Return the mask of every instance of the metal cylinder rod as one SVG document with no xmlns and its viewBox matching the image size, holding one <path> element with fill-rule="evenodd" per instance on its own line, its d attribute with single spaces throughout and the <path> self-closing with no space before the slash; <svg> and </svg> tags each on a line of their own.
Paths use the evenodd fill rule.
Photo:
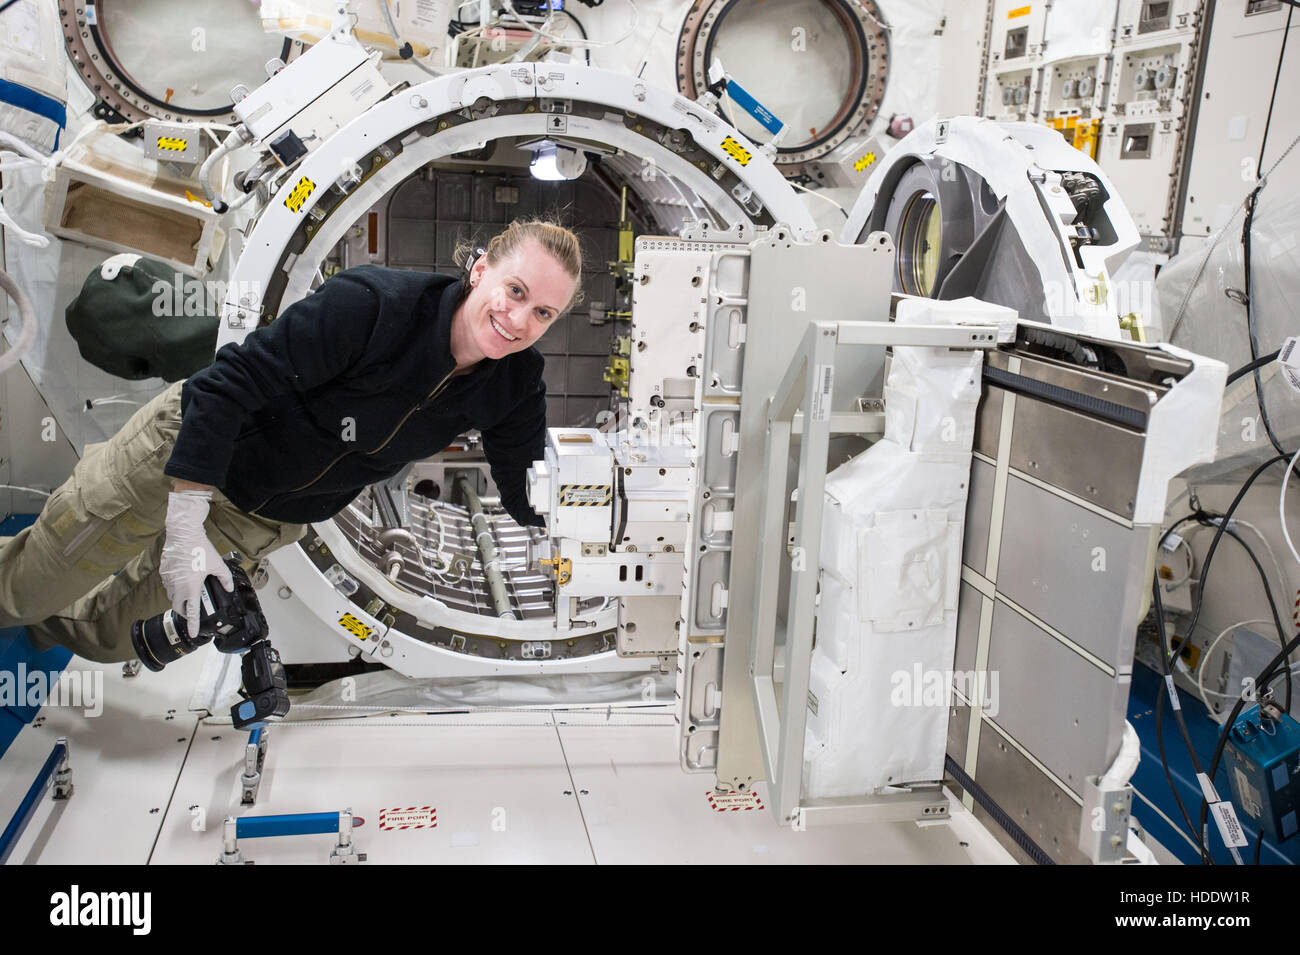
<svg viewBox="0 0 1300 955">
<path fill-rule="evenodd" d="M 477 548 L 497 617 L 516 618 L 508 596 L 504 575 L 499 566 L 496 543 L 491 531 L 489 520 L 483 510 L 481 502 L 466 474 L 458 474 L 456 480 L 468 510 Z"/>
</svg>

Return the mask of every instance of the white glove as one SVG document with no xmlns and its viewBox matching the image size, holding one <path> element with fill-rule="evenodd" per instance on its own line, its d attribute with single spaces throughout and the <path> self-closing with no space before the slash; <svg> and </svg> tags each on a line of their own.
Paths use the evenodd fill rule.
<svg viewBox="0 0 1300 955">
<path fill-rule="evenodd" d="M 176 615 L 186 618 L 190 639 L 198 635 L 201 614 L 200 591 L 206 576 L 216 575 L 228 593 L 234 590 L 233 576 L 204 532 L 204 523 L 208 514 L 212 491 L 186 490 L 169 493 L 165 544 L 162 552 L 159 572 Z"/>
</svg>

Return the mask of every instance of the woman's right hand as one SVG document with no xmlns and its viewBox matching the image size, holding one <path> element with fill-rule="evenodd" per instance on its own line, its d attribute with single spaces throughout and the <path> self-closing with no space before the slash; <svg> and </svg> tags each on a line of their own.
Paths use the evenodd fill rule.
<svg viewBox="0 0 1300 955">
<path fill-rule="evenodd" d="M 166 520 L 166 535 L 160 563 L 159 572 L 176 615 L 186 618 L 189 638 L 193 639 L 199 633 L 200 613 L 200 592 L 206 576 L 216 575 L 228 593 L 234 590 L 233 575 L 204 532 L 204 523 L 208 514 L 212 491 L 191 489 L 170 492 Z"/>
</svg>

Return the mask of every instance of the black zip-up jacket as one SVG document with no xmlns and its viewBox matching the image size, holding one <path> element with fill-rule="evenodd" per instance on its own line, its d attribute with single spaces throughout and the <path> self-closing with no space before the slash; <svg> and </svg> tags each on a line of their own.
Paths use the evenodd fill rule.
<svg viewBox="0 0 1300 955">
<path fill-rule="evenodd" d="M 450 351 L 451 319 L 461 297 L 462 281 L 450 276 L 365 265 L 340 272 L 240 343 L 222 346 L 211 365 L 188 378 L 182 388 L 182 426 L 164 474 L 218 488 L 242 511 L 281 521 L 305 524 L 335 516 L 368 485 L 387 479 L 411 462 L 438 453 L 464 431 L 478 428 L 502 505 L 519 524 L 545 526 L 526 500 L 526 469 L 544 454 L 546 418 L 542 355 L 532 347 L 499 360 L 485 358 L 464 375 L 451 377 L 456 362 Z"/>
</svg>

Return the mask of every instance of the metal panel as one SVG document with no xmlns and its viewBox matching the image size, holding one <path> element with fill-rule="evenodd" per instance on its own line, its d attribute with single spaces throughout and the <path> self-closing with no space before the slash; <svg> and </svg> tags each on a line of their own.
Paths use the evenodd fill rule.
<svg viewBox="0 0 1300 955">
<path fill-rule="evenodd" d="M 977 411 L 976 430 L 974 441 L 974 450 L 992 458 L 997 456 L 1001 424 L 1001 408 L 1005 393 L 1002 389 L 985 385 Z"/>
<path fill-rule="evenodd" d="M 437 206 L 440 218 L 444 220 L 453 220 L 466 221 L 471 217 L 472 199 L 472 177 L 464 174 L 449 174 L 444 172 L 439 174 L 437 181 Z"/>
<path fill-rule="evenodd" d="M 674 626 L 678 619 L 680 601 L 673 597 L 625 597 L 620 598 L 619 624 L 617 638 L 617 651 L 620 656 L 650 656 L 676 653 L 678 642 L 677 632 Z"/>
<path fill-rule="evenodd" d="M 721 716 L 719 703 L 723 669 L 722 647 L 720 643 L 711 644 L 689 641 L 686 655 L 679 667 L 679 694 L 686 699 L 686 722 L 683 728 L 681 751 L 681 766 L 688 772 L 710 771 L 716 768 L 718 755 L 718 739 Z"/>
<path fill-rule="evenodd" d="M 416 267 L 434 269 L 437 263 L 436 252 L 435 228 L 432 223 L 420 219 L 390 218 L 388 223 L 389 265 L 393 267 Z"/>
<path fill-rule="evenodd" d="M 999 600 L 995 603 L 989 658 L 990 687 L 996 676 L 998 693 L 995 721 L 1036 756 L 1067 785 L 1081 794 L 1086 776 L 1103 773 L 1111 760 L 1104 728 L 1108 726 L 1119 689 L 1113 678 Z M 1124 682 L 1122 703 L 1126 700 L 1128 685 Z"/>
<path fill-rule="evenodd" d="M 968 583 L 964 582 L 960 585 L 954 666 L 955 670 L 964 673 L 974 672 L 976 665 L 976 655 L 981 609 L 982 595 Z M 963 734 L 961 746 L 964 750 L 965 738 Z"/>
<path fill-rule="evenodd" d="M 1116 640 L 1127 622 L 1135 620 L 1146 590 L 1140 578 L 1129 574 L 1133 567 L 1145 567 L 1149 538 L 1012 475 L 1007 482 L 1005 513 L 997 573 L 997 590 L 1116 669 L 1131 664 L 1132 642 Z"/>
<path fill-rule="evenodd" d="M 1011 467 L 1127 518 L 1133 514 L 1144 443 L 1143 435 L 1020 394 L 1017 399 L 1010 462 Z"/>
<path fill-rule="evenodd" d="M 964 548 L 962 562 L 982 574 L 986 573 L 985 569 L 992 513 L 992 504 L 995 475 L 993 467 L 978 459 L 972 459 L 972 465 L 965 524 Z"/>
<path fill-rule="evenodd" d="M 1057 864 L 1088 864 L 1089 860 L 1076 846 L 1072 834 L 1077 833 L 1080 820 L 1081 806 L 992 728 L 984 726 L 978 752 L 979 784 Z M 975 815 L 1020 862 L 1026 863 L 1031 860 L 977 805 Z"/>
</svg>

